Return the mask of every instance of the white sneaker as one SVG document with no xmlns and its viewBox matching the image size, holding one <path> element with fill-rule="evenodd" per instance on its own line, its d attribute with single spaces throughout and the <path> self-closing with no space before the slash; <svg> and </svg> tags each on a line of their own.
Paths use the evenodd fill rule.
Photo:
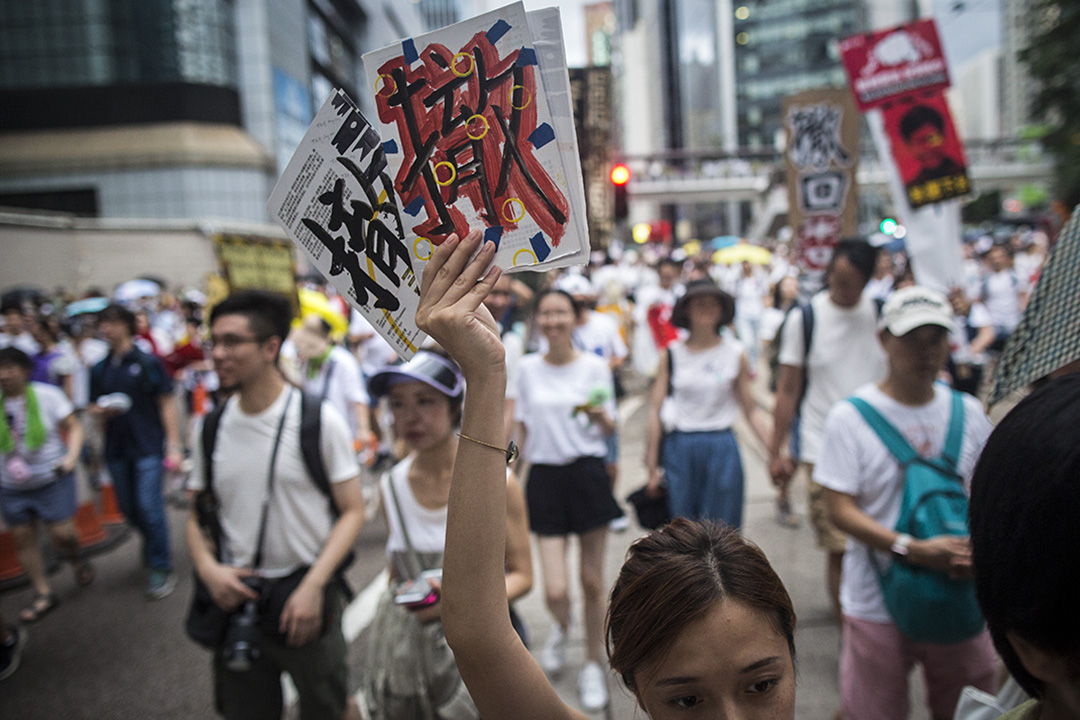
<svg viewBox="0 0 1080 720">
<path fill-rule="evenodd" d="M 617 533 L 622 533 L 629 529 L 630 525 L 630 519 L 624 514 L 610 521 L 609 526 L 610 530 Z"/>
<path fill-rule="evenodd" d="M 557 675 L 564 669 L 566 662 L 566 632 L 556 623 L 552 623 L 552 628 L 541 655 L 541 664 L 544 671 L 550 675 Z"/>
<path fill-rule="evenodd" d="M 596 712 L 606 707 L 608 703 L 608 695 L 605 674 L 598 662 L 590 661 L 581 670 L 578 683 L 582 708 L 588 712 Z"/>
</svg>

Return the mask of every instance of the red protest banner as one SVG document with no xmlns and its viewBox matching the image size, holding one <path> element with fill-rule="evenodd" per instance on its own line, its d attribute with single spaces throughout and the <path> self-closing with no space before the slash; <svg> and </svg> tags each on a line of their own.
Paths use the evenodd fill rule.
<svg viewBox="0 0 1080 720">
<path fill-rule="evenodd" d="M 912 23 L 873 33 L 849 37 L 840 42 L 840 50 L 847 75 L 859 111 L 864 112 L 911 94 L 947 88 L 950 84 L 949 75 L 940 40 L 933 19 L 924 19 Z"/>
<path fill-rule="evenodd" d="M 913 209 L 968 194 L 971 190 L 962 143 L 956 132 L 944 94 L 937 92 L 920 96 L 915 96 L 886 106 L 883 111 L 884 122 L 896 164 L 910 205 Z"/>
</svg>

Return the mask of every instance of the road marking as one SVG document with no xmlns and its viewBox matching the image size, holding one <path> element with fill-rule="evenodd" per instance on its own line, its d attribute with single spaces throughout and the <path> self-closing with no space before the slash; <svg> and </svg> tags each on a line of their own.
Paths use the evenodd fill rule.
<svg viewBox="0 0 1080 720">
<path fill-rule="evenodd" d="M 646 398 L 641 395 L 637 395 L 627 399 L 620 403 L 618 409 L 620 421 L 620 425 L 624 425 L 646 402 Z"/>
<path fill-rule="evenodd" d="M 355 640 L 372 621 L 374 617 L 380 597 L 388 586 L 389 578 L 388 570 L 384 568 L 364 590 L 360 592 L 345 609 L 342 619 L 343 632 L 347 643 Z"/>
<path fill-rule="evenodd" d="M 342 630 L 347 643 L 354 641 L 373 620 L 380 597 L 388 585 L 389 578 L 388 570 L 384 568 L 353 600 L 345 609 L 342 616 Z M 282 684 L 285 707 L 292 706 L 298 699 L 298 694 L 290 676 L 286 672 L 282 677 Z"/>
</svg>

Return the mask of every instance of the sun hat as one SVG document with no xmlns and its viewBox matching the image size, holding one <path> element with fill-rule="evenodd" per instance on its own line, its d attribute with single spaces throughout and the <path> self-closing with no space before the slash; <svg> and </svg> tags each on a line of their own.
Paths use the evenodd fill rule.
<svg viewBox="0 0 1080 720">
<path fill-rule="evenodd" d="M 688 306 L 690 301 L 696 297 L 709 296 L 717 298 L 722 306 L 722 315 L 719 325 L 721 327 L 730 323 L 734 317 L 735 309 L 735 300 L 731 295 L 724 291 L 710 279 L 704 278 L 688 282 L 685 292 L 676 302 L 672 310 L 670 321 L 673 326 L 685 329 L 689 328 Z"/>
<path fill-rule="evenodd" d="M 420 381 L 453 398 L 460 397 L 464 388 L 464 379 L 457 365 L 452 361 L 438 354 L 429 351 L 421 350 L 414 355 L 412 359 L 400 364 L 386 366 L 370 377 L 367 384 L 368 393 L 375 399 L 387 394 L 392 386 L 402 381 Z"/>
<path fill-rule="evenodd" d="M 925 287 L 917 286 L 909 286 L 896 291 L 889 296 L 882 308 L 881 326 L 894 336 L 900 337 L 917 328 L 928 325 L 936 325 L 951 331 L 955 329 L 952 309 L 946 297 L 940 293 Z"/>
</svg>

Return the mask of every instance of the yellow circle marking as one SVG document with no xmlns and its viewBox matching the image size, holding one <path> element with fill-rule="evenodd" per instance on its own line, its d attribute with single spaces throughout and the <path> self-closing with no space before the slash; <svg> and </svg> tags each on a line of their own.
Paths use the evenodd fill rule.
<svg viewBox="0 0 1080 720">
<path fill-rule="evenodd" d="M 480 140 L 489 132 L 489 124 L 487 119 L 483 115 L 475 114 L 468 119 L 466 123 L 466 131 L 469 138 L 475 140 Z M 478 135 L 473 135 L 468 126 L 476 119 L 483 121 L 484 127 L 483 132 Z"/>
<path fill-rule="evenodd" d="M 422 237 L 418 237 L 414 242 L 413 251 L 415 256 L 422 261 L 426 261 L 430 259 L 433 253 L 434 247 L 429 239 Z M 427 255 L 421 255 L 417 248 L 421 242 L 428 242 L 428 248 Z"/>
<path fill-rule="evenodd" d="M 462 51 L 455 54 L 451 63 L 451 69 L 454 74 L 459 77 L 466 77 L 473 73 L 475 65 L 475 60 L 473 56 L 466 52 Z M 457 59 L 463 56 L 469 60 L 469 67 L 467 71 L 463 72 L 459 72 L 457 68 Z"/>
<path fill-rule="evenodd" d="M 538 261 L 537 257 L 534 252 L 528 249 L 522 248 L 515 252 L 513 258 L 513 265 L 516 267 L 524 265 L 518 263 L 518 256 L 523 253 L 525 253 L 532 256 L 533 262 L 528 265 L 536 265 Z"/>
<path fill-rule="evenodd" d="M 523 110 L 528 107 L 532 100 L 532 94 L 524 85 L 513 85 L 510 89 L 509 98 L 509 102 L 512 108 L 518 110 Z M 524 104 L 520 106 L 514 105 L 513 99 L 514 91 L 519 88 L 522 90 L 526 97 Z"/>
<path fill-rule="evenodd" d="M 447 186 L 454 182 L 456 178 L 456 169 L 454 165 L 446 161 L 438 162 L 434 167 L 435 181 L 440 186 Z M 450 177 L 444 181 L 439 180 L 438 169 L 442 166 L 447 166 L 450 170 Z"/>
<path fill-rule="evenodd" d="M 388 97 L 396 92 L 396 81 L 390 74 L 379 74 L 375 82 L 375 90 L 377 95 L 384 97 Z M 379 87 L 379 81 L 385 78 L 388 82 L 382 84 L 382 88 Z M 382 92 L 388 87 L 391 88 L 389 93 Z"/>
<path fill-rule="evenodd" d="M 523 202 L 517 198 L 509 198 L 504 201 L 502 208 L 504 220 L 510 223 L 518 223 L 524 216 L 526 211 Z M 513 208 L 513 203 L 516 203 L 519 208 L 520 206 L 520 213 L 515 216 L 511 216 L 506 207 L 511 206 L 511 213 Z"/>
</svg>

